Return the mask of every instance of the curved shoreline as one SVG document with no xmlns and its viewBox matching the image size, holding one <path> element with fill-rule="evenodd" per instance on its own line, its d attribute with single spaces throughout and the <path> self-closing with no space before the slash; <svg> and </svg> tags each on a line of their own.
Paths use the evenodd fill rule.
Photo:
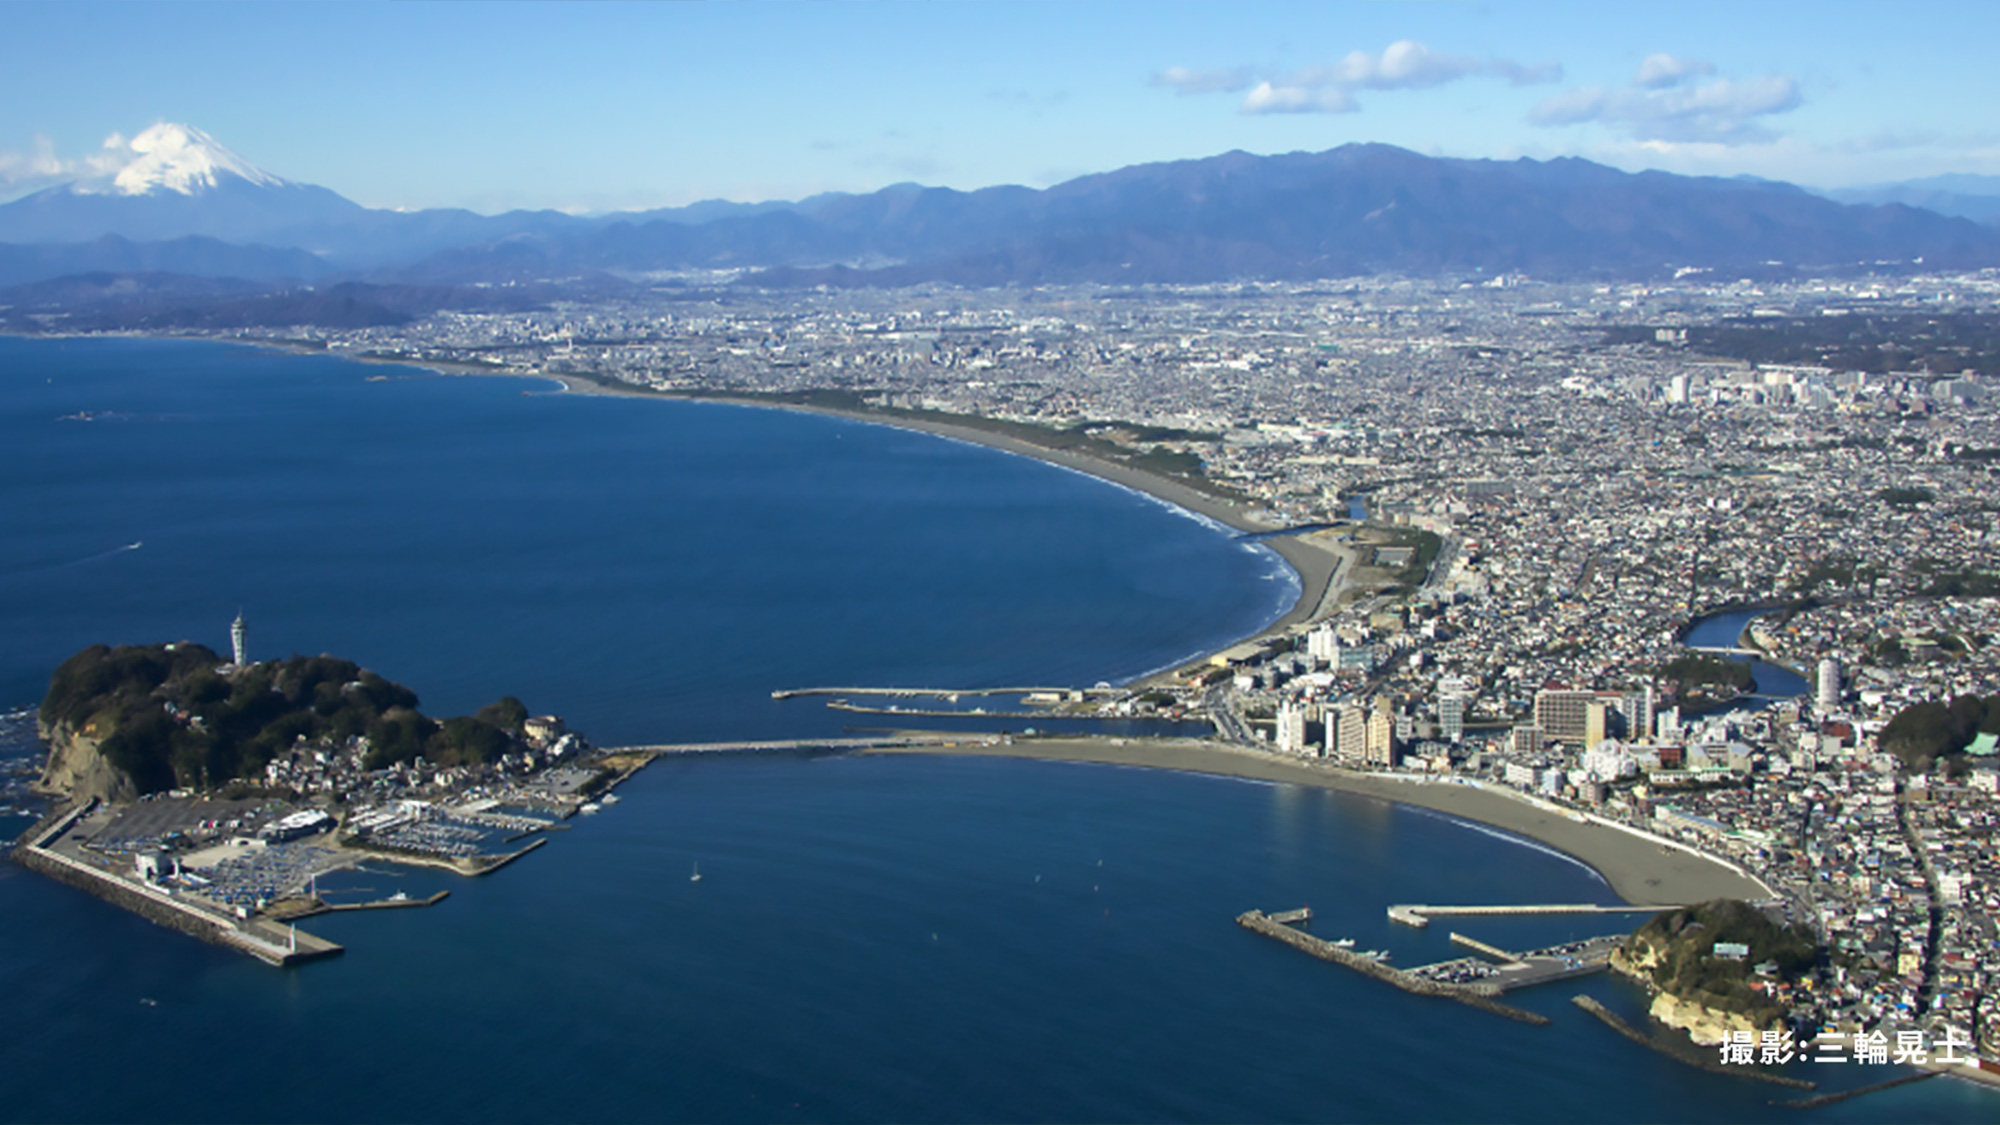
<svg viewBox="0 0 2000 1125">
<path fill-rule="evenodd" d="M 635 386 L 621 387 L 575 375 L 458 369 L 430 365 L 427 369 L 454 375 L 500 375 L 550 380 L 577 394 L 719 404 L 813 414 L 928 434 L 1009 453 L 1071 470 L 1131 490 L 1239 532 L 1268 532 L 1279 526 L 1253 519 L 1244 507 L 1163 476 L 1080 453 L 1046 447 L 989 430 L 934 420 L 735 396 L 724 393 L 661 393 Z M 1291 535 L 1261 541 L 1291 568 L 1300 585 L 1300 595 L 1292 607 L 1257 632 L 1236 640 L 1233 644 L 1281 633 L 1298 624 L 1313 622 L 1332 614 L 1353 567 L 1353 556 Z M 421 362 L 382 360 L 376 362 L 425 367 Z"/>
<path fill-rule="evenodd" d="M 1554 849 L 1595 871 L 1618 897 L 1634 905 L 1678 905 L 1720 898 L 1761 899 L 1772 893 L 1760 881 L 1702 853 L 1625 828 L 1528 801 L 1505 792 L 1447 780 L 1427 781 L 1351 771 L 1204 740 L 1079 738 L 1020 740 L 1008 743 L 873 748 L 859 753 L 1003 757 L 1168 770 L 1242 779 L 1305 785 L 1414 807 L 1517 835 Z"/>
</svg>

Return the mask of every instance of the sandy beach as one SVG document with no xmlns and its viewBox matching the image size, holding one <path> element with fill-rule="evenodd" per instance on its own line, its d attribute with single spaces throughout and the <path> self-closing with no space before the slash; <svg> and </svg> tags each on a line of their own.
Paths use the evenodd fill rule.
<svg viewBox="0 0 2000 1125">
<path fill-rule="evenodd" d="M 1636 905 L 1693 903 L 1716 898 L 1770 898 L 1768 887 L 1722 863 L 1676 845 L 1664 847 L 1657 841 L 1622 829 L 1575 819 L 1569 814 L 1496 791 L 1443 781 L 1420 781 L 1357 773 L 1206 740 L 1124 740 L 1083 738 L 1018 740 L 1005 744 L 882 748 L 865 753 L 997 756 L 1144 767 L 1307 785 L 1423 808 L 1508 831 L 1558 849 L 1597 870 L 1623 900 Z"/>
</svg>

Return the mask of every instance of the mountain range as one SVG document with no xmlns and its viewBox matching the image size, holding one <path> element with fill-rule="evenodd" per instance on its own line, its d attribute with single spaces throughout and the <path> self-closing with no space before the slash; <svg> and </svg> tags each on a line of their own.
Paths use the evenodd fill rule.
<svg viewBox="0 0 2000 1125">
<path fill-rule="evenodd" d="M 454 208 L 408 212 L 365 208 L 325 188 L 295 183 L 256 167 L 192 126 L 160 124 L 133 139 L 134 161 L 110 174 L 46 189 L 0 206 L 0 287 L 0 303 L 45 302 L 94 287 L 33 285 L 74 275 L 144 276 L 147 293 L 168 293 L 172 277 L 244 279 L 271 288 L 348 283 L 435 294 L 453 286 L 595 284 L 677 271 L 719 271 L 760 286 L 913 284 L 1166 283 L 1352 276 L 1522 273 L 1551 278 L 1658 276 L 1682 267 L 1839 270 L 1920 260 L 1929 268 L 2000 266 L 2000 229 L 1922 208 L 1922 194 L 1841 201 L 1772 181 L 1624 172 L 1580 159 L 1494 161 L 1436 158 L 1385 145 L 1355 143 L 1320 153 L 1242 154 L 1133 166 L 1037 189 L 1009 185 L 969 191 L 899 184 L 874 192 L 755 204 L 709 201 L 680 208 L 590 216 L 528 210 L 488 216 Z"/>
</svg>

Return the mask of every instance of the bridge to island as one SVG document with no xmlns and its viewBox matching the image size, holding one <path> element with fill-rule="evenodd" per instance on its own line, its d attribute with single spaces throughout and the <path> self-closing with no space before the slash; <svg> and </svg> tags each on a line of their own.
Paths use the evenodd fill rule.
<svg viewBox="0 0 2000 1125">
<path fill-rule="evenodd" d="M 936 745 L 993 744 L 1001 741 L 1002 736 L 968 732 L 945 734 L 919 734 L 873 737 L 827 738 L 696 743 L 635 745 L 604 749 L 604 755 L 641 754 L 651 756 L 721 753 L 775 753 L 818 750 L 847 751 L 873 748 Z"/>
</svg>

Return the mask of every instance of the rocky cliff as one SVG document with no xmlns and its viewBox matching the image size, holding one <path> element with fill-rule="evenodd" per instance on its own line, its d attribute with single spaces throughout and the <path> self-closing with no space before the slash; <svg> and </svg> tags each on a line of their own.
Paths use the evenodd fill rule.
<svg viewBox="0 0 2000 1125">
<path fill-rule="evenodd" d="M 80 730 L 64 720 L 53 723 L 38 722 L 38 733 L 49 748 L 49 756 L 38 786 L 49 793 L 79 801 L 95 798 L 110 802 L 131 801 L 139 796 L 138 788 L 130 775 L 113 764 L 101 751 L 105 732 L 97 731 L 95 722 L 86 722 Z"/>
<path fill-rule="evenodd" d="M 1714 1045 L 1724 1042 L 1732 1031 L 1749 1031 L 1755 1033 L 1780 1025 L 1781 1020 L 1776 1018 L 1760 1021 L 1746 1014 L 1708 1007 L 1696 1000 L 1682 998 L 1662 991 L 1655 996 L 1649 1011 L 1652 1018 L 1667 1026 L 1686 1030 L 1695 1044 Z"/>
</svg>

